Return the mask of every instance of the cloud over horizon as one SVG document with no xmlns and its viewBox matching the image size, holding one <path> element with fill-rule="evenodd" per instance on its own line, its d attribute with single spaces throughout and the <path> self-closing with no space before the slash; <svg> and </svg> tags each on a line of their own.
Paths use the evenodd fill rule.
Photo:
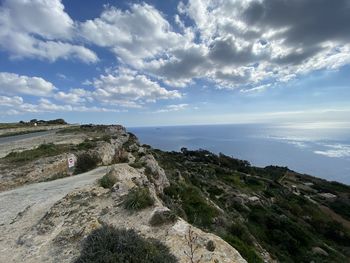
<svg viewBox="0 0 350 263">
<path fill-rule="evenodd" d="M 267 92 L 277 85 L 283 85 L 296 78 L 322 70 L 334 70 L 350 64 L 350 3 L 346 0 L 331 1 L 327 0 L 291 1 L 263 0 L 197 0 L 179 1 L 174 9 L 169 11 L 143 1 L 122 6 L 117 3 L 105 5 L 100 13 L 78 19 L 69 7 L 69 1 L 53 0 L 3 0 L 0 7 L 0 50 L 12 61 L 38 61 L 55 65 L 64 61 L 68 64 L 73 60 L 77 69 L 80 64 L 90 69 L 90 76 L 84 78 L 91 85 L 83 85 L 83 81 L 66 86 L 38 72 L 35 77 L 6 70 L 0 73 L 0 92 L 2 105 L 8 112 L 9 105 L 22 99 L 24 105 L 28 100 L 27 96 L 36 97 L 37 109 L 45 110 L 48 98 L 57 111 L 66 111 L 68 104 L 73 110 L 81 107 L 119 110 L 123 108 L 140 108 L 156 105 L 155 112 L 178 111 L 176 105 L 187 105 L 189 101 L 183 101 L 189 89 L 199 83 L 214 90 L 238 90 L 243 95 Z M 33 100 L 24 108 L 31 112 Z M 68 83 L 71 76 L 59 79 Z M 56 76 L 66 76 L 62 72 L 55 72 Z M 166 101 L 165 105 L 158 105 L 160 101 Z"/>
</svg>

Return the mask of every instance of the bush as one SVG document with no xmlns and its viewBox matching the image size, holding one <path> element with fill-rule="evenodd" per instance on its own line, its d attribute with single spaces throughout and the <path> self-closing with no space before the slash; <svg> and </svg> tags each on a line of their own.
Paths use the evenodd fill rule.
<svg viewBox="0 0 350 263">
<path fill-rule="evenodd" d="M 254 247 L 248 245 L 243 242 L 238 238 L 232 235 L 231 235 L 227 234 L 229 235 L 223 236 L 223 239 L 227 242 L 233 247 L 238 250 L 238 251 L 242 256 L 245 259 L 250 263 L 262 263 L 264 262 L 257 254 L 254 249 Z"/>
<path fill-rule="evenodd" d="M 157 226 L 162 225 L 168 223 L 173 223 L 177 220 L 177 216 L 176 215 L 173 211 L 169 210 L 164 210 L 166 211 L 156 211 L 152 216 L 149 223 L 153 226 Z"/>
<path fill-rule="evenodd" d="M 132 263 L 140 262 L 149 263 L 170 263 L 177 262 L 176 258 L 170 253 L 168 248 L 158 241 L 153 239 L 146 239 L 141 237 L 133 230 L 117 229 L 111 226 L 103 226 L 102 228 L 95 230 L 88 236 L 83 244 L 81 254 L 75 263 L 123 263 L 127 262 Z"/>
<path fill-rule="evenodd" d="M 214 241 L 210 240 L 209 240 L 206 245 L 206 249 L 211 252 L 215 251 L 216 246 L 215 245 Z"/>
<path fill-rule="evenodd" d="M 141 162 L 136 162 L 129 164 L 130 166 L 136 169 L 139 169 L 143 167 L 145 165 Z"/>
<path fill-rule="evenodd" d="M 77 174 L 86 172 L 95 168 L 96 168 L 99 161 L 98 157 L 97 156 L 93 156 L 87 153 L 81 153 L 77 158 L 77 162 L 74 173 Z"/>
<path fill-rule="evenodd" d="M 154 200 L 151 195 L 149 190 L 146 186 L 141 188 L 135 188 L 129 191 L 123 204 L 125 209 L 130 210 L 140 210 L 153 205 L 154 204 Z"/>
<path fill-rule="evenodd" d="M 12 163 L 25 162 L 34 160 L 40 158 L 53 156 L 58 155 L 66 151 L 68 146 L 64 145 L 56 145 L 52 143 L 48 143 L 50 144 L 42 144 L 37 147 L 37 148 L 20 152 L 12 152 L 5 156 L 5 159 Z"/>
<path fill-rule="evenodd" d="M 106 136 L 105 134 L 102 138 L 102 140 L 108 143 L 110 143 L 111 139 L 112 139 L 111 135 L 106 134 Z"/>
<path fill-rule="evenodd" d="M 214 219 L 219 213 L 217 209 L 207 202 L 205 198 L 201 192 L 198 188 L 190 185 L 181 184 L 179 185 L 172 183 L 170 186 L 164 189 L 164 194 L 173 200 L 177 200 L 181 202 L 181 207 L 185 213 L 188 219 L 189 223 L 194 224 L 201 227 L 209 227 L 213 223 Z"/>
<path fill-rule="evenodd" d="M 83 142 L 77 145 L 77 149 L 80 150 L 88 150 L 96 147 L 97 145 L 98 144 L 94 141 L 90 141 L 92 140 L 85 139 Z"/>
<path fill-rule="evenodd" d="M 117 179 L 112 173 L 108 173 L 105 175 L 100 179 L 99 178 L 99 183 L 101 187 L 106 188 L 107 188 L 111 189 L 117 181 Z"/>
</svg>

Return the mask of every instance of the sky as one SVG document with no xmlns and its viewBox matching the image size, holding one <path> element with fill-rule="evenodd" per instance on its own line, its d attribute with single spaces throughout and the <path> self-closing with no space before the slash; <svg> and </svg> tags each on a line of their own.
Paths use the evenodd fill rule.
<svg viewBox="0 0 350 263">
<path fill-rule="evenodd" d="M 88 1 L 76 0 L 0 0 L 0 122 L 14 122 L 22 120 L 63 118 L 72 123 L 118 123 L 128 126 L 177 125 L 231 123 L 281 123 L 313 128 L 326 127 L 350 128 L 350 0 L 331 1 L 327 0 L 186 0 L 182 1 L 166 0 L 139 1 L 105 0 Z"/>
</svg>

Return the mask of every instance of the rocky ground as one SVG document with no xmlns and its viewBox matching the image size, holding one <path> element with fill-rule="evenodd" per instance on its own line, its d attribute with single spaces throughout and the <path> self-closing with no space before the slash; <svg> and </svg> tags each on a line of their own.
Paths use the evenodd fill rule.
<svg viewBox="0 0 350 263">
<path fill-rule="evenodd" d="M 110 225 L 120 228 L 133 229 L 142 236 L 154 238 L 160 241 L 169 247 L 171 253 L 176 256 L 179 262 L 190 262 L 188 255 L 190 248 L 188 242 L 188 235 L 195 236 L 194 245 L 197 249 L 193 256 L 196 262 L 246 262 L 234 248 L 220 238 L 213 234 L 207 233 L 191 225 L 180 217 L 156 226 L 150 223 L 155 216 L 169 211 L 160 198 L 165 187 L 170 185 L 164 171 L 146 148 L 140 146 L 136 138 L 126 132 L 122 126 L 98 127 L 99 131 L 103 129 L 107 136 L 94 141 L 94 147 L 90 148 L 84 152 L 98 158 L 100 167 L 89 172 L 48 182 L 36 183 L 51 178 L 56 169 L 66 169 L 65 165 L 48 167 L 66 159 L 65 153 L 58 155 L 31 161 L 19 167 L 23 173 L 8 175 L 2 174 L 0 180 L 7 181 L 24 179 L 18 183 L 10 186 L 15 189 L 6 191 L 6 186 L 0 194 L 0 262 L 73 262 L 79 255 L 82 242 L 93 230 L 105 225 Z M 155 203 L 147 208 L 137 211 L 129 211 L 122 205 L 129 192 L 138 187 L 148 188 Z M 102 188 L 98 180 L 107 173 L 110 178 L 115 182 L 111 188 Z M 63 134 L 71 139 L 76 138 L 82 139 L 91 137 L 91 133 Z M 83 152 L 81 150 L 76 152 L 77 156 Z"/>
</svg>

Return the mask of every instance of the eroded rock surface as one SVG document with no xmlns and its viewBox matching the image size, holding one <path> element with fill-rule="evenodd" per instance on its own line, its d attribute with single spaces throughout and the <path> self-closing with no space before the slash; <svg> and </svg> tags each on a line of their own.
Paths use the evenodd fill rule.
<svg viewBox="0 0 350 263">
<path fill-rule="evenodd" d="M 158 239 L 169 247 L 171 253 L 182 263 L 189 262 L 189 252 L 188 235 L 196 236 L 193 245 L 198 248 L 193 257 L 200 262 L 223 262 L 242 263 L 246 262 L 234 248 L 217 236 L 203 231 L 191 225 L 182 219 L 176 216 L 159 224 L 150 223 L 155 214 L 160 213 L 169 214 L 169 210 L 158 197 L 169 184 L 166 174 L 152 155 L 148 153 L 146 149 L 140 146 L 137 138 L 127 133 L 123 126 L 112 126 L 107 129 L 107 136 L 103 141 L 99 141 L 96 147 L 88 152 L 99 156 L 102 166 L 87 173 L 43 183 L 35 183 L 16 189 L 0 193 L 0 262 L 26 262 L 30 263 L 73 262 L 79 256 L 82 242 L 93 230 L 106 224 L 120 228 L 133 229 L 144 237 Z M 25 177 L 30 183 L 41 179 L 44 174 L 46 176 L 65 169 L 67 155 L 62 155 L 38 160 L 35 166 L 29 166 Z M 148 188 L 151 196 L 154 200 L 154 205 L 139 211 L 129 211 L 124 208 L 123 203 L 127 194 L 137 187 Z M 97 181 L 107 173 L 114 178 L 116 183 L 109 189 L 102 188 Z M 125 163 L 115 163 L 116 159 L 127 156 Z M 135 168 L 131 166 L 137 162 L 143 166 Z"/>
<path fill-rule="evenodd" d="M 68 194 L 54 204 L 44 202 L 41 210 L 37 208 L 41 206 L 36 202 L 30 204 L 14 223 L 4 219 L 0 228 L 4 234 L 0 242 L 2 249 L 0 256 L 0 262 L 71 262 L 78 256 L 82 240 L 93 230 L 104 224 L 108 224 L 121 228 L 132 228 L 145 237 L 151 237 L 162 241 L 179 260 L 179 262 L 189 262 L 185 251 L 189 250 L 186 238 L 189 230 L 193 231 L 193 235 L 197 235 L 196 244 L 198 248 L 194 257 L 201 258 L 201 262 L 246 262 L 235 249 L 213 234 L 206 233 L 192 226 L 180 218 L 174 221 L 158 226 L 151 226 L 149 222 L 155 211 L 166 209 L 156 195 L 155 186 L 149 182 L 146 175 L 139 170 L 134 169 L 127 164 L 116 164 L 103 171 L 111 173 L 118 179 L 114 188 L 110 190 L 99 187 L 96 182 L 91 185 L 91 181 L 75 191 L 67 188 Z M 122 205 L 123 199 L 129 190 L 138 186 L 144 186 L 149 187 L 153 196 L 156 200 L 155 206 L 136 212 L 131 212 L 124 209 Z M 215 243 L 215 251 L 210 251 L 205 247 L 210 240 Z M 54 195 L 49 190 L 48 195 Z M 67 185 L 71 185 L 71 182 L 67 181 Z M 1 198 L 6 195 L 3 192 Z M 103 175 L 99 173 L 96 177 Z M 50 183 L 60 182 L 59 180 Z M 64 189 L 67 186 L 61 185 Z"/>
</svg>

